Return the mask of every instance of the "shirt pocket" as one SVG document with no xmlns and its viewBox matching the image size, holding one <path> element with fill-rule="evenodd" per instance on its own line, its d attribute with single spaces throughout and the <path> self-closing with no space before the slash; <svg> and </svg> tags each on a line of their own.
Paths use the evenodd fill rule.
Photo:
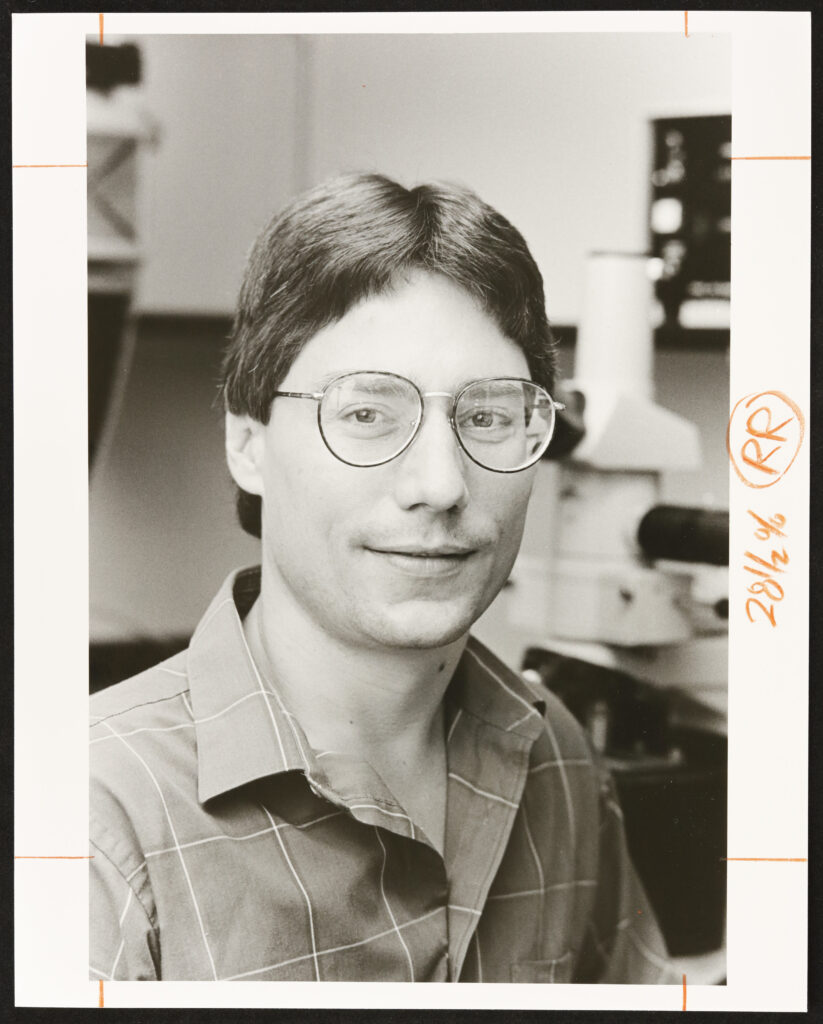
<svg viewBox="0 0 823 1024">
<path fill-rule="evenodd" d="M 571 979 L 574 962 L 572 951 L 568 951 L 560 957 L 550 960 L 522 961 L 511 965 L 511 981 L 517 983 L 569 983 Z"/>
</svg>

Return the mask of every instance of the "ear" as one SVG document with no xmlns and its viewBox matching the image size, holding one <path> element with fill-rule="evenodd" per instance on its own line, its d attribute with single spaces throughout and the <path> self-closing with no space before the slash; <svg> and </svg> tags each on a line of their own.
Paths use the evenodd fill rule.
<svg viewBox="0 0 823 1024">
<path fill-rule="evenodd" d="M 227 463 L 232 476 L 239 487 L 251 494 L 263 495 L 263 476 L 262 471 L 265 448 L 265 425 L 247 415 L 237 415 L 227 411 L 225 419 L 225 436 Z"/>
</svg>

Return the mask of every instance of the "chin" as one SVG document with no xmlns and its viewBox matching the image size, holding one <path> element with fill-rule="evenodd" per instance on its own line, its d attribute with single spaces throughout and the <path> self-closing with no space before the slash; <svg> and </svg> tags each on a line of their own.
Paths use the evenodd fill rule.
<svg viewBox="0 0 823 1024">
<path fill-rule="evenodd" d="M 404 607 L 401 612 L 381 617 L 381 621 L 374 622 L 369 632 L 379 645 L 385 647 L 420 650 L 444 647 L 464 637 L 480 615 L 481 611 L 454 610 L 446 611 L 440 606 L 432 606 L 422 602 L 415 602 L 412 607 Z"/>
</svg>

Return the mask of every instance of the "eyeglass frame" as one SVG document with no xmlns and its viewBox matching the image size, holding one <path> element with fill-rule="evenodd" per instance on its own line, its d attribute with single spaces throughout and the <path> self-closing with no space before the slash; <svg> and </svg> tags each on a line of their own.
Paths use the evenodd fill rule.
<svg viewBox="0 0 823 1024">
<path fill-rule="evenodd" d="M 490 472 L 509 474 L 522 472 L 539 462 L 551 442 L 556 422 L 556 415 L 546 446 L 537 458 L 523 466 L 513 469 L 495 469 L 480 462 L 468 450 L 460 436 L 454 417 L 458 402 L 464 393 L 474 385 L 504 380 L 527 384 L 540 389 L 547 397 L 554 412 L 565 409 L 565 405 L 556 401 L 543 386 L 528 378 L 512 377 L 487 377 L 467 382 L 457 392 L 439 391 L 424 392 L 410 379 L 390 371 L 354 370 L 337 375 L 326 383 L 320 391 L 313 392 L 273 391 L 273 397 L 286 397 L 316 400 L 317 404 L 317 423 L 320 434 L 326 448 L 339 461 L 354 468 L 372 468 L 387 464 L 406 452 L 418 435 L 425 415 L 425 397 L 447 397 L 452 399 L 448 420 L 460 448 L 473 463 Z M 351 462 L 341 457 L 331 446 L 324 432 L 321 414 L 322 400 L 329 389 L 343 379 L 363 374 L 373 374 L 397 379 L 411 386 L 418 395 L 420 412 L 412 433 L 404 445 L 391 456 L 378 462 L 364 464 Z"/>
</svg>

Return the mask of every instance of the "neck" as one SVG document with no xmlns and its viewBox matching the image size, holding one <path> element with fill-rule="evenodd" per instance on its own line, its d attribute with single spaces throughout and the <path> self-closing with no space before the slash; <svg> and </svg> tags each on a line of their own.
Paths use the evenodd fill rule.
<svg viewBox="0 0 823 1024">
<path fill-rule="evenodd" d="M 320 628 L 293 599 L 283 599 L 267 579 L 264 567 L 260 596 L 243 623 L 248 643 L 259 669 L 279 690 L 288 708 L 295 714 L 314 750 L 332 750 L 379 762 L 382 752 L 395 758 L 401 750 L 422 752 L 442 741 L 442 707 L 444 694 L 463 652 L 467 636 L 437 649 L 405 649 L 357 646 L 332 635 Z"/>
</svg>

